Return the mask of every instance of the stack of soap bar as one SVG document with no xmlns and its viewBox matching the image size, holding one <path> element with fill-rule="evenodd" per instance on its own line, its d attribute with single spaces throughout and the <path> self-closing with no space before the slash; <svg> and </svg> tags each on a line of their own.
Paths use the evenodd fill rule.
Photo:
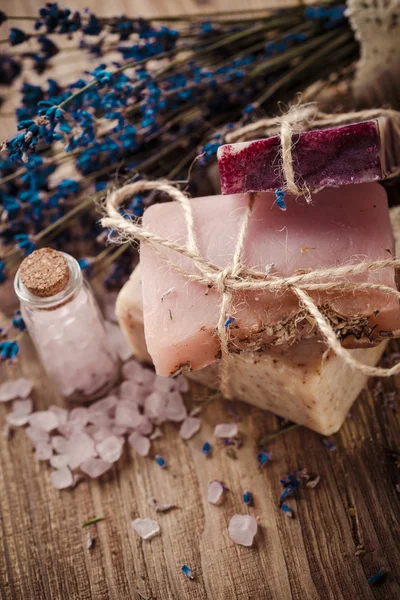
<svg viewBox="0 0 400 600">
<path fill-rule="evenodd" d="M 230 365 L 231 387 L 236 397 L 274 412 L 327 435 L 340 427 L 350 406 L 364 385 L 367 377 L 350 369 L 338 358 L 326 350 L 311 319 L 304 314 L 292 294 L 249 293 L 234 293 L 230 339 L 231 360 Z M 288 275 L 299 269 L 318 268 L 351 262 L 387 258 L 394 250 L 385 192 L 376 183 L 322 191 L 309 207 L 303 200 L 287 199 L 288 211 L 283 214 L 275 204 L 273 194 L 258 194 L 244 252 L 244 263 L 261 269 L 273 263 L 275 274 Z M 218 387 L 218 366 L 219 344 L 215 329 L 219 313 L 219 293 L 188 281 L 166 264 L 147 245 L 141 248 L 141 270 L 143 285 L 143 308 L 147 347 L 159 375 L 169 375 L 182 368 L 192 369 L 191 376 L 212 387 Z M 376 363 L 384 348 L 381 340 L 400 328 L 400 317 L 397 299 L 376 292 L 338 293 L 319 293 L 312 296 L 328 317 L 341 339 L 351 350 L 356 359 L 371 365 Z M 201 198 L 192 200 L 200 249 L 204 256 L 222 267 L 228 264 L 235 248 L 237 232 L 247 203 L 246 195 Z M 174 203 L 153 206 L 145 212 L 144 227 L 181 244 L 186 242 L 186 227 L 180 206 Z M 141 357 L 147 352 L 140 329 L 140 316 L 139 274 L 136 272 L 120 293 L 117 309 L 120 322 L 136 345 L 141 345 Z M 381 282 L 395 289 L 394 271 L 388 269 L 358 276 L 357 281 Z M 162 247 L 161 252 L 188 270 L 195 271 L 189 260 Z"/>
<path fill-rule="evenodd" d="M 328 185 L 342 185 L 376 181 L 384 178 L 399 166 L 400 161 L 389 119 L 382 117 L 373 120 L 337 127 L 300 133 L 292 135 L 292 157 L 295 180 L 299 187 L 306 186 L 312 190 Z M 254 191 L 265 191 L 284 187 L 285 183 L 280 163 L 281 159 L 281 143 L 279 135 L 265 139 L 222 145 L 218 151 L 218 162 L 222 194 L 233 194 Z"/>
</svg>

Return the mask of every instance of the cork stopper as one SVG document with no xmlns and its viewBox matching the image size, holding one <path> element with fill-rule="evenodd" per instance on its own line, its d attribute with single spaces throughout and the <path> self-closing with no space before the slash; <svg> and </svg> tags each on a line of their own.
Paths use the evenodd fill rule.
<svg viewBox="0 0 400 600">
<path fill-rule="evenodd" d="M 50 297 L 55 295 L 64 290 L 68 283 L 70 276 L 68 264 L 63 255 L 58 251 L 48 248 L 44 248 L 34 252 L 24 259 L 20 267 L 20 278 L 22 282 L 32 295 L 39 297 Z"/>
</svg>

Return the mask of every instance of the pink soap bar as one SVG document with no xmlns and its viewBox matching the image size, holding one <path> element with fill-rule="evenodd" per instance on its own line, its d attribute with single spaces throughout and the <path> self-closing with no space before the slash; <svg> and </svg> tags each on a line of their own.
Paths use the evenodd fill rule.
<svg viewBox="0 0 400 600">
<path fill-rule="evenodd" d="M 264 271 L 267 265 L 274 263 L 273 274 L 287 276 L 299 269 L 318 268 L 392 257 L 393 241 L 385 191 L 380 185 L 374 183 L 326 189 L 315 195 L 311 206 L 302 198 L 287 197 L 287 211 L 283 212 L 276 206 L 274 193 L 257 193 L 255 209 L 251 218 L 243 258 L 244 264 Z M 145 334 L 149 352 L 159 375 L 169 375 L 184 367 L 198 370 L 218 359 L 220 347 L 215 330 L 219 316 L 220 296 L 217 290 L 186 280 L 184 276 L 169 266 L 149 246 L 142 244 L 141 249 L 141 269 Z M 281 293 L 247 291 L 233 293 L 233 304 L 230 315 L 235 319 L 229 330 L 231 352 L 253 351 L 263 353 L 291 346 L 301 340 L 319 337 L 307 314 L 302 314 L 296 297 L 291 292 Z M 375 345 L 390 333 L 400 328 L 400 312 L 397 299 L 377 291 L 332 292 L 312 292 L 312 296 L 330 320 L 342 343 L 350 348 Z M 235 249 L 238 231 L 248 202 L 248 195 L 200 197 L 192 200 L 198 242 L 202 255 L 222 268 L 229 264 Z M 187 240 L 187 231 L 182 209 L 179 204 L 172 202 L 155 205 L 146 210 L 143 222 L 146 229 L 183 245 Z M 347 281 L 367 281 L 381 283 L 396 289 L 394 269 L 386 269 L 348 277 Z M 191 260 L 173 251 L 160 247 L 159 251 L 187 271 L 198 272 Z"/>
<path fill-rule="evenodd" d="M 389 120 L 381 117 L 373 120 L 332 128 L 316 130 L 292 135 L 292 159 L 296 185 L 301 188 L 303 184 L 312 190 L 328 185 L 342 185 L 376 181 L 385 178 L 399 163 L 392 140 L 392 134 Z M 281 145 L 279 135 L 265 139 L 222 145 L 218 151 L 218 162 L 222 194 L 231 194 L 255 191 L 266 191 L 284 187 L 285 183 L 281 167 Z"/>
</svg>

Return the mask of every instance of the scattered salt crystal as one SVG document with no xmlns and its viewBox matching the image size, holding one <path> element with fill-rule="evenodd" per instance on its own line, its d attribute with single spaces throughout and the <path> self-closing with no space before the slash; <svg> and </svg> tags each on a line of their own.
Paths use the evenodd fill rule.
<svg viewBox="0 0 400 600">
<path fill-rule="evenodd" d="M 154 381 L 154 389 L 166 393 L 171 392 L 177 389 L 176 380 L 170 377 L 168 377 L 156 375 Z"/>
<path fill-rule="evenodd" d="M 195 407 L 190 411 L 189 416 L 194 417 L 198 416 L 201 413 L 202 409 L 200 406 L 196 406 L 198 407 Z"/>
<path fill-rule="evenodd" d="M 90 436 L 83 432 L 76 432 L 69 440 L 67 453 L 69 457 L 69 467 L 72 469 L 79 467 L 83 462 L 90 458 L 97 456 L 97 453 L 95 449 L 95 442 Z"/>
<path fill-rule="evenodd" d="M 64 437 L 60 435 L 57 435 L 52 437 L 51 441 L 53 449 L 58 453 L 61 454 L 67 453 L 68 449 L 68 440 Z"/>
<path fill-rule="evenodd" d="M 64 489 L 70 487 L 73 483 L 73 477 L 71 472 L 68 467 L 64 467 L 51 472 L 50 476 L 53 487 L 59 490 Z"/>
<path fill-rule="evenodd" d="M 136 382 L 132 380 L 126 380 L 121 383 L 119 390 L 119 397 L 122 399 L 131 401 L 138 405 L 142 405 L 144 401 L 146 395 L 145 388 Z M 147 393 L 149 393 L 153 390 L 149 389 Z"/>
<path fill-rule="evenodd" d="M 68 424 L 73 425 L 75 430 L 79 428 L 80 429 L 84 428 L 88 422 L 89 418 L 89 413 L 87 407 L 76 407 L 71 410 L 69 415 Z"/>
<path fill-rule="evenodd" d="M 95 543 L 95 538 L 92 537 L 90 533 L 88 533 L 87 536 L 87 541 L 86 543 L 87 549 L 91 549 L 94 547 Z"/>
<path fill-rule="evenodd" d="M 159 503 L 155 497 L 152 497 L 148 499 L 148 505 L 152 508 L 157 512 L 166 512 L 174 508 L 178 508 L 176 505 L 172 504 L 165 504 Z"/>
<path fill-rule="evenodd" d="M 89 420 L 91 423 L 91 418 L 96 415 L 101 415 L 105 414 L 109 417 L 113 417 L 115 413 L 115 409 L 117 402 L 117 396 L 111 395 L 106 397 L 95 402 L 88 407 Z"/>
<path fill-rule="evenodd" d="M 151 443 L 148 438 L 135 431 L 129 436 L 128 441 L 129 443 L 135 451 L 138 454 L 143 457 L 147 456 L 150 450 Z"/>
<path fill-rule="evenodd" d="M 111 435 L 114 435 L 118 437 L 121 437 L 127 434 L 130 430 L 130 428 L 124 426 L 118 425 L 112 425 L 110 429 Z"/>
<path fill-rule="evenodd" d="M 65 409 L 56 405 L 51 405 L 48 410 L 56 414 L 59 426 L 61 425 L 65 425 L 67 423 L 69 414 L 68 410 Z"/>
<path fill-rule="evenodd" d="M 116 462 L 121 456 L 124 444 L 124 438 L 113 436 L 111 436 L 96 444 L 95 448 L 98 454 L 102 459 L 111 463 Z"/>
<path fill-rule="evenodd" d="M 238 425 L 235 423 L 229 423 L 227 424 L 217 424 L 214 430 L 214 436 L 220 438 L 232 438 L 238 435 Z"/>
<path fill-rule="evenodd" d="M 311 480 L 306 483 L 306 487 L 313 489 L 317 486 L 320 481 L 321 477 L 319 476 L 318 475 L 315 479 Z"/>
<path fill-rule="evenodd" d="M 38 460 L 44 461 L 48 461 L 52 457 L 53 451 L 52 446 L 50 442 L 41 442 L 36 445 L 35 449 L 35 453 Z"/>
<path fill-rule="evenodd" d="M 105 328 L 108 342 L 113 351 L 115 352 L 123 362 L 127 361 L 132 355 L 132 348 L 118 325 L 105 320 Z"/>
<path fill-rule="evenodd" d="M 12 411 L 6 415 L 6 420 L 9 425 L 13 426 L 18 427 L 26 425 L 29 421 L 30 415 L 28 414 L 21 414 L 17 412 Z"/>
<path fill-rule="evenodd" d="M 174 378 L 174 381 L 177 388 L 181 393 L 185 393 L 189 391 L 190 387 L 188 379 L 183 375 L 179 375 L 178 377 Z"/>
<path fill-rule="evenodd" d="M 39 443 L 49 441 L 50 437 L 48 433 L 42 429 L 33 426 L 29 426 L 25 429 L 25 433 L 30 440 L 33 444 L 35 446 Z"/>
<path fill-rule="evenodd" d="M 149 540 L 160 533 L 160 528 L 157 522 L 149 518 L 138 518 L 132 521 L 132 526 L 134 530 L 138 533 L 141 538 L 145 540 Z"/>
<path fill-rule="evenodd" d="M 134 380 L 136 382 L 141 385 L 153 385 L 155 377 L 155 373 L 149 369 L 143 367 L 138 361 L 132 360 L 124 364 L 122 368 L 122 374 L 124 379 Z"/>
<path fill-rule="evenodd" d="M 136 405 L 126 400 L 119 400 L 116 407 L 115 418 L 115 423 L 122 426 L 134 428 L 140 423 L 141 419 L 141 415 Z"/>
<path fill-rule="evenodd" d="M 33 384 L 31 380 L 22 377 L 14 380 L 9 380 L 5 382 L 0 385 L 0 402 L 7 402 L 14 399 L 19 398 L 27 398 L 31 392 Z"/>
<path fill-rule="evenodd" d="M 170 393 L 165 396 L 166 400 L 164 411 L 164 415 L 167 420 L 175 422 L 180 422 L 184 420 L 187 416 L 187 410 L 180 392 L 176 391 Z"/>
<path fill-rule="evenodd" d="M 248 515 L 242 515 L 236 514 L 231 518 L 228 529 L 230 538 L 236 543 L 248 547 L 252 546 L 254 537 L 256 535 L 258 527 L 256 519 L 252 516 Z"/>
<path fill-rule="evenodd" d="M 105 427 L 99 427 L 96 425 L 91 425 L 86 428 L 85 431 L 93 438 L 96 443 L 100 442 L 113 435 L 111 428 Z"/>
<path fill-rule="evenodd" d="M 55 413 L 51 411 L 38 411 L 31 414 L 30 417 L 29 422 L 31 426 L 42 430 L 48 432 L 52 431 L 58 427 L 58 422 L 57 417 Z"/>
<path fill-rule="evenodd" d="M 57 454 L 59 455 L 54 455 L 50 457 L 50 464 L 53 468 L 58 469 L 69 466 L 68 465 L 69 456 L 65 454 Z"/>
<path fill-rule="evenodd" d="M 160 438 L 163 437 L 163 434 L 160 428 L 158 427 L 157 426 L 154 430 L 154 431 L 150 436 L 150 440 L 155 440 Z"/>
<path fill-rule="evenodd" d="M 185 440 L 189 440 L 199 431 L 201 426 L 201 422 L 198 418 L 192 417 L 187 417 L 183 422 L 180 428 L 179 433 L 181 437 Z"/>
<path fill-rule="evenodd" d="M 165 415 L 166 399 L 164 395 L 158 391 L 155 391 L 146 397 L 144 404 L 144 412 L 147 417 L 152 420 L 159 424 L 165 420 Z"/>
<path fill-rule="evenodd" d="M 100 458 L 89 458 L 80 465 L 81 470 L 86 474 L 92 478 L 96 478 L 101 476 L 113 466 L 113 464 Z"/>
<path fill-rule="evenodd" d="M 221 482 L 215 480 L 210 483 L 208 487 L 207 499 L 209 503 L 217 505 L 221 503 L 223 499 L 225 488 Z"/>
<path fill-rule="evenodd" d="M 32 412 L 33 406 L 32 400 L 30 399 L 25 399 L 23 400 L 15 400 L 12 404 L 12 409 L 13 413 L 21 415 L 28 415 Z"/>
</svg>

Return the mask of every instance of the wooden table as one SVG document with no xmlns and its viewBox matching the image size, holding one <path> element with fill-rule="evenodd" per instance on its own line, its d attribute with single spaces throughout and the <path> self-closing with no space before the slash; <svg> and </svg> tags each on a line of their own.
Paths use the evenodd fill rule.
<svg viewBox="0 0 400 600">
<path fill-rule="evenodd" d="M 48 466 L 35 460 L 30 443 L 20 429 L 8 442 L 0 435 L 0 531 L 2 550 L 0 560 L 0 599 L 43 600 L 234 600 L 400 599 L 399 565 L 400 561 L 399 539 L 400 493 L 396 489 L 400 476 L 394 453 L 399 450 L 400 430 L 398 412 L 384 405 L 384 397 L 365 390 L 340 432 L 331 438 L 338 450 L 329 452 L 318 435 L 301 427 L 279 436 L 265 448 L 273 452 L 273 460 L 260 472 L 256 459 L 258 438 L 279 429 L 277 417 L 239 403 L 234 405 L 245 442 L 234 461 L 211 437 L 214 425 L 229 419 L 226 403 L 216 397 L 202 413 L 202 431 L 188 443 L 181 440 L 172 424 L 164 428 L 165 436 L 154 443 L 154 451 L 165 457 L 169 467 L 162 471 L 153 460 L 136 457 L 127 446 L 119 463 L 99 481 L 82 481 L 74 490 L 59 492 L 50 486 Z M 24 337 L 19 366 L 1 366 L 0 380 L 22 374 L 35 380 L 33 397 L 36 410 L 63 403 L 50 386 L 27 336 Z M 304 467 L 322 479 L 315 489 L 302 488 L 299 494 L 288 501 L 294 512 L 294 519 L 287 519 L 278 506 L 282 476 Z M 234 545 L 226 532 L 232 514 L 249 512 L 260 520 L 255 546 L 250 549 Z M 174 0 L 154 1 L 143 4 L 142 14 L 195 11 L 205 3 Z M 143 541 L 132 531 L 131 520 L 138 516 L 156 516 L 163 533 L 149 542 Z M 110 2 L 84 2 L 99 14 L 134 13 L 135 3 L 124 1 Z M 208 483 L 214 479 L 223 481 L 229 488 L 222 506 L 211 506 L 206 499 Z M 39 4 L 36 0 L 6 0 L 3 7 L 7 12 L 34 14 Z M 147 504 L 150 495 L 162 502 L 176 503 L 180 508 L 157 516 Z M 382 567 L 389 572 L 382 586 L 371 586 L 366 579 Z M 200 452 L 205 439 L 213 443 L 213 456 L 207 460 Z M 104 516 L 104 521 L 83 530 L 81 523 L 96 515 Z M 254 507 L 246 508 L 241 495 L 246 488 L 254 495 Z M 191 566 L 196 580 L 190 582 L 180 571 L 183 563 Z M 226 0 L 205 4 L 207 9 L 227 8 Z M 395 390 L 400 381 L 384 381 L 384 390 Z M 207 398 L 207 393 L 198 387 L 192 391 L 195 398 Z M 95 547 L 87 549 L 87 532 L 95 538 Z M 7 407 L 0 405 L 0 423 L 4 422 Z M 81 2 L 68 2 L 69 8 L 83 8 Z M 262 2 L 255 1 L 244 6 L 259 6 Z M 228 8 L 243 4 L 236 0 Z"/>
<path fill-rule="evenodd" d="M 0 595 L 2 599 L 41 600 L 131 600 L 145 598 L 161 600 L 238 600 L 396 599 L 400 597 L 399 566 L 399 492 L 395 488 L 400 479 L 394 456 L 400 439 L 399 413 L 384 405 L 383 397 L 365 389 L 340 432 L 330 438 L 338 450 L 327 450 L 320 436 L 302 427 L 280 435 L 265 447 L 272 452 L 273 460 L 260 471 L 256 460 L 258 438 L 279 428 L 277 417 L 241 403 L 234 404 L 244 441 L 235 461 L 212 439 L 214 425 L 229 420 L 226 403 L 217 397 L 203 410 L 201 431 L 189 443 L 181 440 L 174 425 L 164 427 L 165 436 L 153 443 L 154 452 L 164 456 L 169 468 L 161 470 L 153 459 L 136 457 L 128 446 L 118 464 L 98 481 L 83 480 L 74 490 L 57 492 L 50 486 L 48 465 L 37 461 L 22 430 L 17 431 L 9 442 L 0 437 L 0 514 L 1 522 Z M 51 389 L 26 335 L 19 367 L 2 365 L 1 378 L 21 374 L 35 378 L 33 398 L 37 410 L 54 403 L 64 404 Z M 304 467 L 322 479 L 316 489 L 301 488 L 300 493 L 288 501 L 294 512 L 294 519 L 287 519 L 278 506 L 282 476 Z M 228 536 L 228 522 L 234 513 L 248 513 L 257 517 L 260 523 L 255 545 L 252 549 L 235 545 Z M 162 534 L 149 542 L 141 540 L 131 528 L 131 520 L 137 516 L 157 518 Z M 209 504 L 206 499 L 208 483 L 217 478 L 230 488 L 221 507 Z M 146 502 L 153 495 L 161 502 L 175 503 L 180 507 L 165 514 L 155 514 Z M 390 572 L 381 587 L 371 586 L 366 579 L 384 566 Z M 213 457 L 205 459 L 200 450 L 205 439 L 213 444 Z M 241 495 L 246 488 L 254 495 L 254 507 L 246 508 Z M 80 524 L 92 516 L 105 516 L 104 521 L 83 529 Z M 181 574 L 181 564 L 190 565 L 196 580 L 190 581 Z M 207 392 L 198 386 L 193 392 L 195 398 L 207 398 Z M 96 538 L 94 549 L 86 548 L 88 531 Z M 385 390 L 395 389 L 395 381 L 384 382 Z M 0 420 L 3 424 L 7 407 L 0 406 Z"/>
</svg>

